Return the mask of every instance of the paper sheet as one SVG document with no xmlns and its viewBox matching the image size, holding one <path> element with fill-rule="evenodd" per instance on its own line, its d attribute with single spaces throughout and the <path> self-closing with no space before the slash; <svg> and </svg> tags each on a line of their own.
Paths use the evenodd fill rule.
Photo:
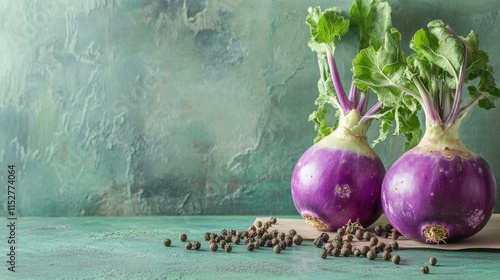
<svg viewBox="0 0 500 280">
<path fill-rule="evenodd" d="M 409 248 L 426 248 L 448 250 L 479 249 L 500 249 L 500 214 L 493 214 L 487 225 L 478 233 L 471 237 L 454 243 L 446 244 L 427 244 L 411 240 L 402 236 L 397 239 L 400 249 Z M 278 218 L 277 223 L 272 226 L 272 229 L 276 229 L 287 234 L 290 229 L 295 229 L 297 233 L 301 235 L 305 239 L 316 239 L 322 232 L 313 228 L 302 219 L 284 219 Z M 372 230 L 377 225 L 387 225 L 388 221 L 384 214 L 383 216 L 367 229 Z M 358 241 L 355 237 L 351 245 L 355 246 L 366 245 L 366 241 Z M 256 217 L 255 222 L 260 221 L 264 222 L 269 221 L 270 217 Z M 380 237 L 379 240 L 387 243 L 393 239 L 391 237 L 387 238 Z"/>
</svg>

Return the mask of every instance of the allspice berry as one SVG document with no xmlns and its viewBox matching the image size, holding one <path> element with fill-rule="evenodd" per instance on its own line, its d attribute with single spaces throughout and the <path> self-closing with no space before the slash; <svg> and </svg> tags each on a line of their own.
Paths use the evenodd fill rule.
<svg viewBox="0 0 500 280">
<path fill-rule="evenodd" d="M 171 240 L 167 238 L 166 237 L 163 241 L 163 244 L 167 247 L 169 247 L 171 244 Z"/>
<path fill-rule="evenodd" d="M 190 243 L 186 243 L 185 246 L 186 249 L 189 250 L 192 248 L 192 244 Z"/>
<path fill-rule="evenodd" d="M 372 249 L 368 251 L 366 255 L 369 260 L 374 260 L 376 258 L 377 254 L 375 250 L 373 249 Z"/>
<path fill-rule="evenodd" d="M 302 243 L 303 239 L 301 235 L 297 234 L 293 237 L 293 242 L 294 244 L 299 245 Z"/>
<path fill-rule="evenodd" d="M 320 256 L 322 259 L 326 259 L 328 255 L 328 251 L 326 249 L 322 249 L 320 252 Z"/>
<path fill-rule="evenodd" d="M 232 251 L 232 246 L 230 244 L 226 244 L 225 247 L 225 251 L 228 253 Z"/>
<path fill-rule="evenodd" d="M 216 242 L 211 242 L 210 245 L 210 249 L 213 253 L 214 252 L 218 250 L 218 246 Z"/>
<path fill-rule="evenodd" d="M 428 274 L 429 273 L 429 269 L 427 265 L 426 267 L 425 265 L 421 267 L 421 272 L 424 274 Z"/>
<path fill-rule="evenodd" d="M 275 245 L 273 248 L 274 252 L 278 254 L 281 253 L 281 249 L 282 250 L 280 245 Z"/>
<path fill-rule="evenodd" d="M 401 259 L 400 260 L 400 256 L 398 255 L 394 255 L 392 258 L 392 262 L 395 264 L 399 264 Z"/>
<path fill-rule="evenodd" d="M 429 263 L 433 266 L 436 265 L 437 261 L 438 260 L 434 257 L 432 257 L 429 259 Z"/>
<path fill-rule="evenodd" d="M 179 236 L 180 241 L 185 242 L 187 239 L 187 235 L 185 233 L 181 233 Z"/>
<path fill-rule="evenodd" d="M 385 250 L 383 253 L 383 256 L 382 256 L 384 260 L 390 260 L 391 256 L 391 255 L 390 251 Z"/>
</svg>

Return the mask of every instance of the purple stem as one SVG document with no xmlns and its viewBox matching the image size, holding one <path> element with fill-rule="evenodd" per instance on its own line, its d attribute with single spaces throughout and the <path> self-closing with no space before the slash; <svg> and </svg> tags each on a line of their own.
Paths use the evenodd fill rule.
<svg viewBox="0 0 500 280">
<path fill-rule="evenodd" d="M 363 115 L 366 110 L 366 109 L 368 102 L 368 98 L 369 96 L 364 93 L 361 93 L 360 95 L 359 102 L 356 109 L 361 114 Z"/>
<path fill-rule="evenodd" d="M 459 83 L 455 93 L 455 96 L 452 109 L 446 121 L 445 126 L 451 126 L 455 121 L 456 120 L 460 110 L 460 107 L 462 99 L 463 84 L 464 84 L 466 65 L 467 67 L 468 53 L 467 47 L 465 44 L 453 31 L 448 25 L 447 27 L 448 29 L 455 37 L 457 39 L 461 42 L 464 48 L 464 59 L 462 63 L 459 79 Z"/>
<path fill-rule="evenodd" d="M 352 107 L 356 107 L 357 106 L 356 101 L 357 103 L 357 98 L 359 91 L 358 87 L 353 84 L 351 84 L 351 86 L 349 94 L 349 101 Z"/>
<path fill-rule="evenodd" d="M 383 102 L 379 101 L 377 103 L 372 106 L 360 120 L 359 122 L 362 123 L 366 122 L 372 118 L 373 118 L 373 115 L 378 112 L 381 108 L 382 107 L 382 103 Z"/>
<path fill-rule="evenodd" d="M 352 108 L 348 100 L 344 91 L 335 61 L 334 57 L 330 51 L 328 51 L 327 54 L 330 71 L 332 78 L 333 83 L 337 96 L 339 103 L 344 114 L 352 110 Z"/>
</svg>

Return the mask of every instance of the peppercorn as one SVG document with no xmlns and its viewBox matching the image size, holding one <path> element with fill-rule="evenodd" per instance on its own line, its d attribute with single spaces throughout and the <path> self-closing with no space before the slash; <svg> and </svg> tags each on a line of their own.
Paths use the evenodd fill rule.
<svg viewBox="0 0 500 280">
<path fill-rule="evenodd" d="M 391 252 L 393 251 L 393 249 L 391 245 L 385 245 L 384 251 L 385 250 Z"/>
<path fill-rule="evenodd" d="M 345 235 L 344 236 L 344 241 L 351 242 L 353 239 L 353 235 L 349 233 Z"/>
<path fill-rule="evenodd" d="M 204 235 L 204 239 L 205 241 L 209 241 L 211 237 L 210 238 L 210 233 L 208 232 L 207 231 Z"/>
<path fill-rule="evenodd" d="M 337 234 L 333 236 L 332 241 L 342 241 L 343 237 L 342 239 L 342 235 L 338 234 Z"/>
<path fill-rule="evenodd" d="M 330 238 L 328 234 L 327 233 L 323 233 L 318 237 L 324 242 L 328 242 L 329 238 Z"/>
<path fill-rule="evenodd" d="M 278 245 L 279 245 L 279 240 L 276 238 L 272 238 L 271 241 L 273 246 Z"/>
<path fill-rule="evenodd" d="M 392 262 L 395 264 L 399 264 L 400 262 L 400 256 L 398 255 L 394 255 L 392 258 Z"/>
<path fill-rule="evenodd" d="M 254 248 L 254 244 L 253 242 L 249 242 L 246 246 L 246 247 L 248 251 L 253 251 L 255 247 Z"/>
<path fill-rule="evenodd" d="M 240 243 L 240 239 L 237 235 L 233 235 L 235 236 L 232 236 L 231 240 L 234 244 L 238 244 Z"/>
<path fill-rule="evenodd" d="M 278 234 L 278 239 L 280 240 L 284 240 L 286 236 L 286 234 L 282 232 Z"/>
<path fill-rule="evenodd" d="M 376 258 L 377 254 L 375 250 L 373 249 L 372 249 L 368 251 L 366 255 L 369 260 L 374 260 Z"/>
<path fill-rule="evenodd" d="M 276 224 L 277 222 L 277 218 L 273 217 L 272 216 L 270 220 L 272 224 Z"/>
<path fill-rule="evenodd" d="M 291 235 L 287 235 L 285 238 L 285 240 L 287 247 L 289 247 L 293 245 L 293 237 Z"/>
<path fill-rule="evenodd" d="M 394 227 L 390 224 L 386 224 L 384 229 L 386 230 L 384 231 L 391 232 L 393 228 Z"/>
<path fill-rule="evenodd" d="M 281 253 L 281 249 L 282 250 L 280 246 L 281 245 L 276 245 L 273 247 L 273 251 L 278 254 Z"/>
<path fill-rule="evenodd" d="M 272 240 L 273 239 L 267 239 L 265 243 L 265 246 L 269 247 L 273 247 L 274 246 Z"/>
<path fill-rule="evenodd" d="M 399 249 L 399 245 L 398 242 L 394 241 L 392 243 L 392 247 L 394 250 L 398 250 Z"/>
<path fill-rule="evenodd" d="M 352 244 L 351 243 L 346 241 L 346 242 L 343 243 L 342 247 L 345 247 L 349 249 L 350 250 L 352 250 Z"/>
<path fill-rule="evenodd" d="M 324 249 L 323 248 L 320 252 L 320 256 L 322 259 L 326 259 L 328 255 L 328 251 Z"/>
<path fill-rule="evenodd" d="M 362 237 L 363 240 L 369 241 L 372 236 L 372 235 L 369 231 L 365 231 Z"/>
<path fill-rule="evenodd" d="M 428 274 L 429 273 L 429 269 L 428 266 L 425 265 L 421 267 L 421 272 L 424 274 Z"/>
<path fill-rule="evenodd" d="M 345 232 L 345 228 L 341 227 L 342 228 L 337 229 L 337 234 L 340 234 L 338 235 L 343 236 L 344 235 L 346 231 Z"/>
<path fill-rule="evenodd" d="M 260 245 L 259 241 L 255 241 L 253 242 L 254 246 L 254 249 L 256 249 L 260 247 Z"/>
<path fill-rule="evenodd" d="M 333 241 L 330 243 L 334 246 L 333 247 L 340 249 L 342 246 L 343 245 L 341 241 L 335 240 L 337 241 Z"/>
<path fill-rule="evenodd" d="M 340 255 L 341 251 L 342 250 L 338 248 L 334 248 L 331 252 L 331 255 L 337 257 Z"/>
<path fill-rule="evenodd" d="M 400 235 L 401 234 L 397 231 L 393 230 L 391 235 L 393 239 L 398 239 L 398 238 Z"/>
<path fill-rule="evenodd" d="M 361 250 L 359 248 L 355 248 L 353 252 L 354 255 L 358 257 L 361 255 Z"/>
<path fill-rule="evenodd" d="M 179 236 L 180 241 L 185 242 L 187 239 L 187 235 L 183 233 L 182 232 Z"/>
<path fill-rule="evenodd" d="M 378 238 L 374 236 L 370 238 L 370 244 L 373 245 L 377 245 L 378 241 Z"/>
<path fill-rule="evenodd" d="M 282 250 L 285 250 L 287 246 L 285 241 L 280 241 L 279 243 L 279 247 L 280 246 Z"/>
<path fill-rule="evenodd" d="M 357 229 L 355 233 L 355 235 L 358 241 L 364 240 L 363 239 L 364 230 L 362 229 Z"/>
<path fill-rule="evenodd" d="M 386 245 L 384 242 L 379 242 L 376 244 L 376 248 L 377 247 L 379 251 L 383 251 L 385 249 Z"/>
<path fill-rule="evenodd" d="M 319 237 L 317 238 L 313 241 L 313 243 L 317 248 L 321 248 L 323 245 L 323 240 Z"/>
<path fill-rule="evenodd" d="M 186 249 L 188 250 L 192 248 L 192 244 L 190 243 L 186 243 L 185 246 Z"/>
<path fill-rule="evenodd" d="M 218 250 L 218 246 L 216 242 L 210 242 L 210 249 L 213 253 L 214 252 Z"/>
<path fill-rule="evenodd" d="M 429 259 L 429 263 L 433 266 L 436 265 L 437 261 L 438 260 L 434 257 L 432 257 Z"/>
<path fill-rule="evenodd" d="M 201 247 L 201 243 L 199 241 L 196 241 L 192 242 L 192 245 L 195 250 L 199 250 Z"/>
<path fill-rule="evenodd" d="M 292 229 L 289 230 L 289 235 L 293 237 L 294 236 L 297 234 L 296 230 Z"/>
<path fill-rule="evenodd" d="M 250 233 L 250 231 L 255 231 L 256 229 L 255 225 L 253 225 L 249 226 L 250 227 L 246 230 Z"/>
<path fill-rule="evenodd" d="M 224 248 L 227 253 L 231 252 L 232 250 L 232 246 L 230 244 L 226 244 L 226 246 Z"/>
<path fill-rule="evenodd" d="M 298 245 L 302 245 L 301 244 L 303 240 L 303 237 L 302 239 L 301 235 L 298 234 L 294 236 L 293 239 L 294 244 Z"/>
<path fill-rule="evenodd" d="M 323 248 L 328 251 L 331 251 L 334 247 L 332 243 L 325 243 Z"/>
<path fill-rule="evenodd" d="M 382 234 L 384 231 L 384 230 L 381 225 L 377 225 L 374 229 L 375 234 L 378 236 L 382 236 Z"/>
<path fill-rule="evenodd" d="M 219 244 L 221 248 L 224 248 L 226 244 L 226 241 L 224 240 L 220 240 Z"/>
<path fill-rule="evenodd" d="M 361 255 L 363 256 L 367 256 L 366 255 L 370 249 L 370 247 L 365 245 L 362 247 L 361 246 L 360 252 L 361 250 Z"/>
<path fill-rule="evenodd" d="M 340 250 L 340 254 L 344 256 L 345 257 L 349 257 L 347 256 L 351 255 L 351 250 L 347 247 L 342 247 L 341 252 Z"/>
<path fill-rule="evenodd" d="M 261 228 L 263 225 L 262 221 L 258 220 L 256 223 L 256 226 L 259 228 Z"/>
<path fill-rule="evenodd" d="M 171 240 L 167 238 L 166 237 L 163 241 L 163 244 L 167 247 L 169 247 L 171 244 Z"/>
<path fill-rule="evenodd" d="M 382 256 L 384 260 L 389 260 L 391 257 L 391 253 L 389 251 L 385 250 L 383 253 L 383 256 Z"/>
</svg>

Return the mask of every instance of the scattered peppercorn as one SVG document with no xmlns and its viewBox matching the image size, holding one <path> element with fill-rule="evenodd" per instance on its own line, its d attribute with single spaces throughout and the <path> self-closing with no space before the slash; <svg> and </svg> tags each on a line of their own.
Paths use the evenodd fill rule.
<svg viewBox="0 0 500 280">
<path fill-rule="evenodd" d="M 171 244 L 171 240 L 167 238 L 163 240 L 163 244 L 167 247 L 169 247 Z"/>
<path fill-rule="evenodd" d="M 186 249 L 189 250 L 192 248 L 192 244 L 190 243 L 186 243 L 185 246 Z"/>
<path fill-rule="evenodd" d="M 278 254 L 281 253 L 281 249 L 282 250 L 280 246 L 281 245 L 276 245 L 273 247 L 273 251 Z"/>
<path fill-rule="evenodd" d="M 366 256 L 367 254 L 370 250 L 369 246 L 364 245 L 361 249 L 360 248 L 361 254 L 362 256 Z"/>
<path fill-rule="evenodd" d="M 185 242 L 187 239 L 187 235 L 183 233 L 182 232 L 179 236 L 180 241 Z"/>
<path fill-rule="evenodd" d="M 249 242 L 246 246 L 247 250 L 249 251 L 253 251 L 255 247 L 253 242 Z"/>
<path fill-rule="evenodd" d="M 392 247 L 394 250 L 398 250 L 399 249 L 399 245 L 398 242 L 394 241 L 392 243 Z"/>
<path fill-rule="evenodd" d="M 194 241 L 193 243 L 192 241 L 192 246 L 195 250 L 199 250 L 201 247 L 201 243 L 198 241 Z"/>
<path fill-rule="evenodd" d="M 397 238 L 401 235 L 400 234 L 398 231 L 394 230 L 393 230 L 391 235 L 393 239 L 399 239 Z"/>
<path fill-rule="evenodd" d="M 369 231 L 365 231 L 362 237 L 363 240 L 368 241 L 369 241 L 372 236 L 372 235 Z"/>
<path fill-rule="evenodd" d="M 232 246 L 230 244 L 226 244 L 225 248 L 224 248 L 227 253 L 231 252 L 232 250 Z"/>
<path fill-rule="evenodd" d="M 398 255 L 394 255 L 392 258 L 392 262 L 395 264 L 399 264 L 400 262 L 400 256 Z"/>
<path fill-rule="evenodd" d="M 319 237 L 317 238 L 313 241 L 313 243 L 317 248 L 321 248 L 323 245 L 323 240 Z"/>
<path fill-rule="evenodd" d="M 361 250 L 359 248 L 355 248 L 353 252 L 353 254 L 357 257 L 359 257 L 361 254 Z"/>
<path fill-rule="evenodd" d="M 393 227 L 391 224 L 386 224 L 385 227 L 385 231 L 390 232 L 392 231 Z"/>
<path fill-rule="evenodd" d="M 355 233 L 355 236 L 358 241 L 362 241 L 363 239 L 364 230 L 362 229 L 357 229 Z"/>
<path fill-rule="evenodd" d="M 324 242 L 329 242 L 327 241 L 331 238 L 330 237 L 327 233 L 323 233 L 318 237 Z"/>
<path fill-rule="evenodd" d="M 386 250 L 384 251 L 382 256 L 384 260 L 390 260 L 391 256 L 391 253 L 388 251 Z"/>
<path fill-rule="evenodd" d="M 382 234 L 384 231 L 384 230 L 381 225 L 377 225 L 374 229 L 376 235 L 378 236 L 382 236 Z"/>
<path fill-rule="evenodd" d="M 341 251 L 342 250 L 338 248 L 334 248 L 331 252 L 331 255 L 337 257 L 340 255 Z"/>
<path fill-rule="evenodd" d="M 377 245 L 378 241 L 378 238 L 374 236 L 370 238 L 370 244 L 373 245 Z"/>
<path fill-rule="evenodd" d="M 349 257 L 347 256 L 351 255 L 351 250 L 347 247 L 342 247 L 341 251 L 340 252 L 341 255 L 345 257 Z"/>
<path fill-rule="evenodd" d="M 324 249 L 323 248 L 320 252 L 320 256 L 322 259 L 326 259 L 328 255 L 328 251 Z"/>
<path fill-rule="evenodd" d="M 374 260 L 376 258 L 377 254 L 375 250 L 373 249 L 372 249 L 368 251 L 366 255 L 369 260 Z"/>
<path fill-rule="evenodd" d="M 256 223 L 256 226 L 259 228 L 261 228 L 263 225 L 262 221 L 258 220 Z"/>
<path fill-rule="evenodd" d="M 429 259 L 429 263 L 433 266 L 436 265 L 437 261 L 438 260 L 434 257 L 432 257 Z"/>
<path fill-rule="evenodd" d="M 428 274 L 429 273 L 429 269 L 427 265 L 426 267 L 425 265 L 421 267 L 421 272 L 424 274 Z"/>
<path fill-rule="evenodd" d="M 331 242 L 331 243 L 333 246 L 334 247 L 339 249 L 342 248 L 343 245 L 341 241 L 336 240 L 336 241 Z"/>
<path fill-rule="evenodd" d="M 293 237 L 297 234 L 296 230 L 292 229 L 289 230 L 289 235 Z"/>
<path fill-rule="evenodd" d="M 346 231 L 345 232 L 345 228 L 341 227 L 342 228 L 337 229 L 337 234 L 340 234 L 338 235 L 343 236 L 344 235 Z"/>
<path fill-rule="evenodd" d="M 214 252 L 218 250 L 218 246 L 216 242 L 210 242 L 210 249 L 213 253 Z"/>
<path fill-rule="evenodd" d="M 270 220 L 272 224 L 276 224 L 277 222 L 277 218 L 273 217 L 272 216 Z"/>
</svg>

